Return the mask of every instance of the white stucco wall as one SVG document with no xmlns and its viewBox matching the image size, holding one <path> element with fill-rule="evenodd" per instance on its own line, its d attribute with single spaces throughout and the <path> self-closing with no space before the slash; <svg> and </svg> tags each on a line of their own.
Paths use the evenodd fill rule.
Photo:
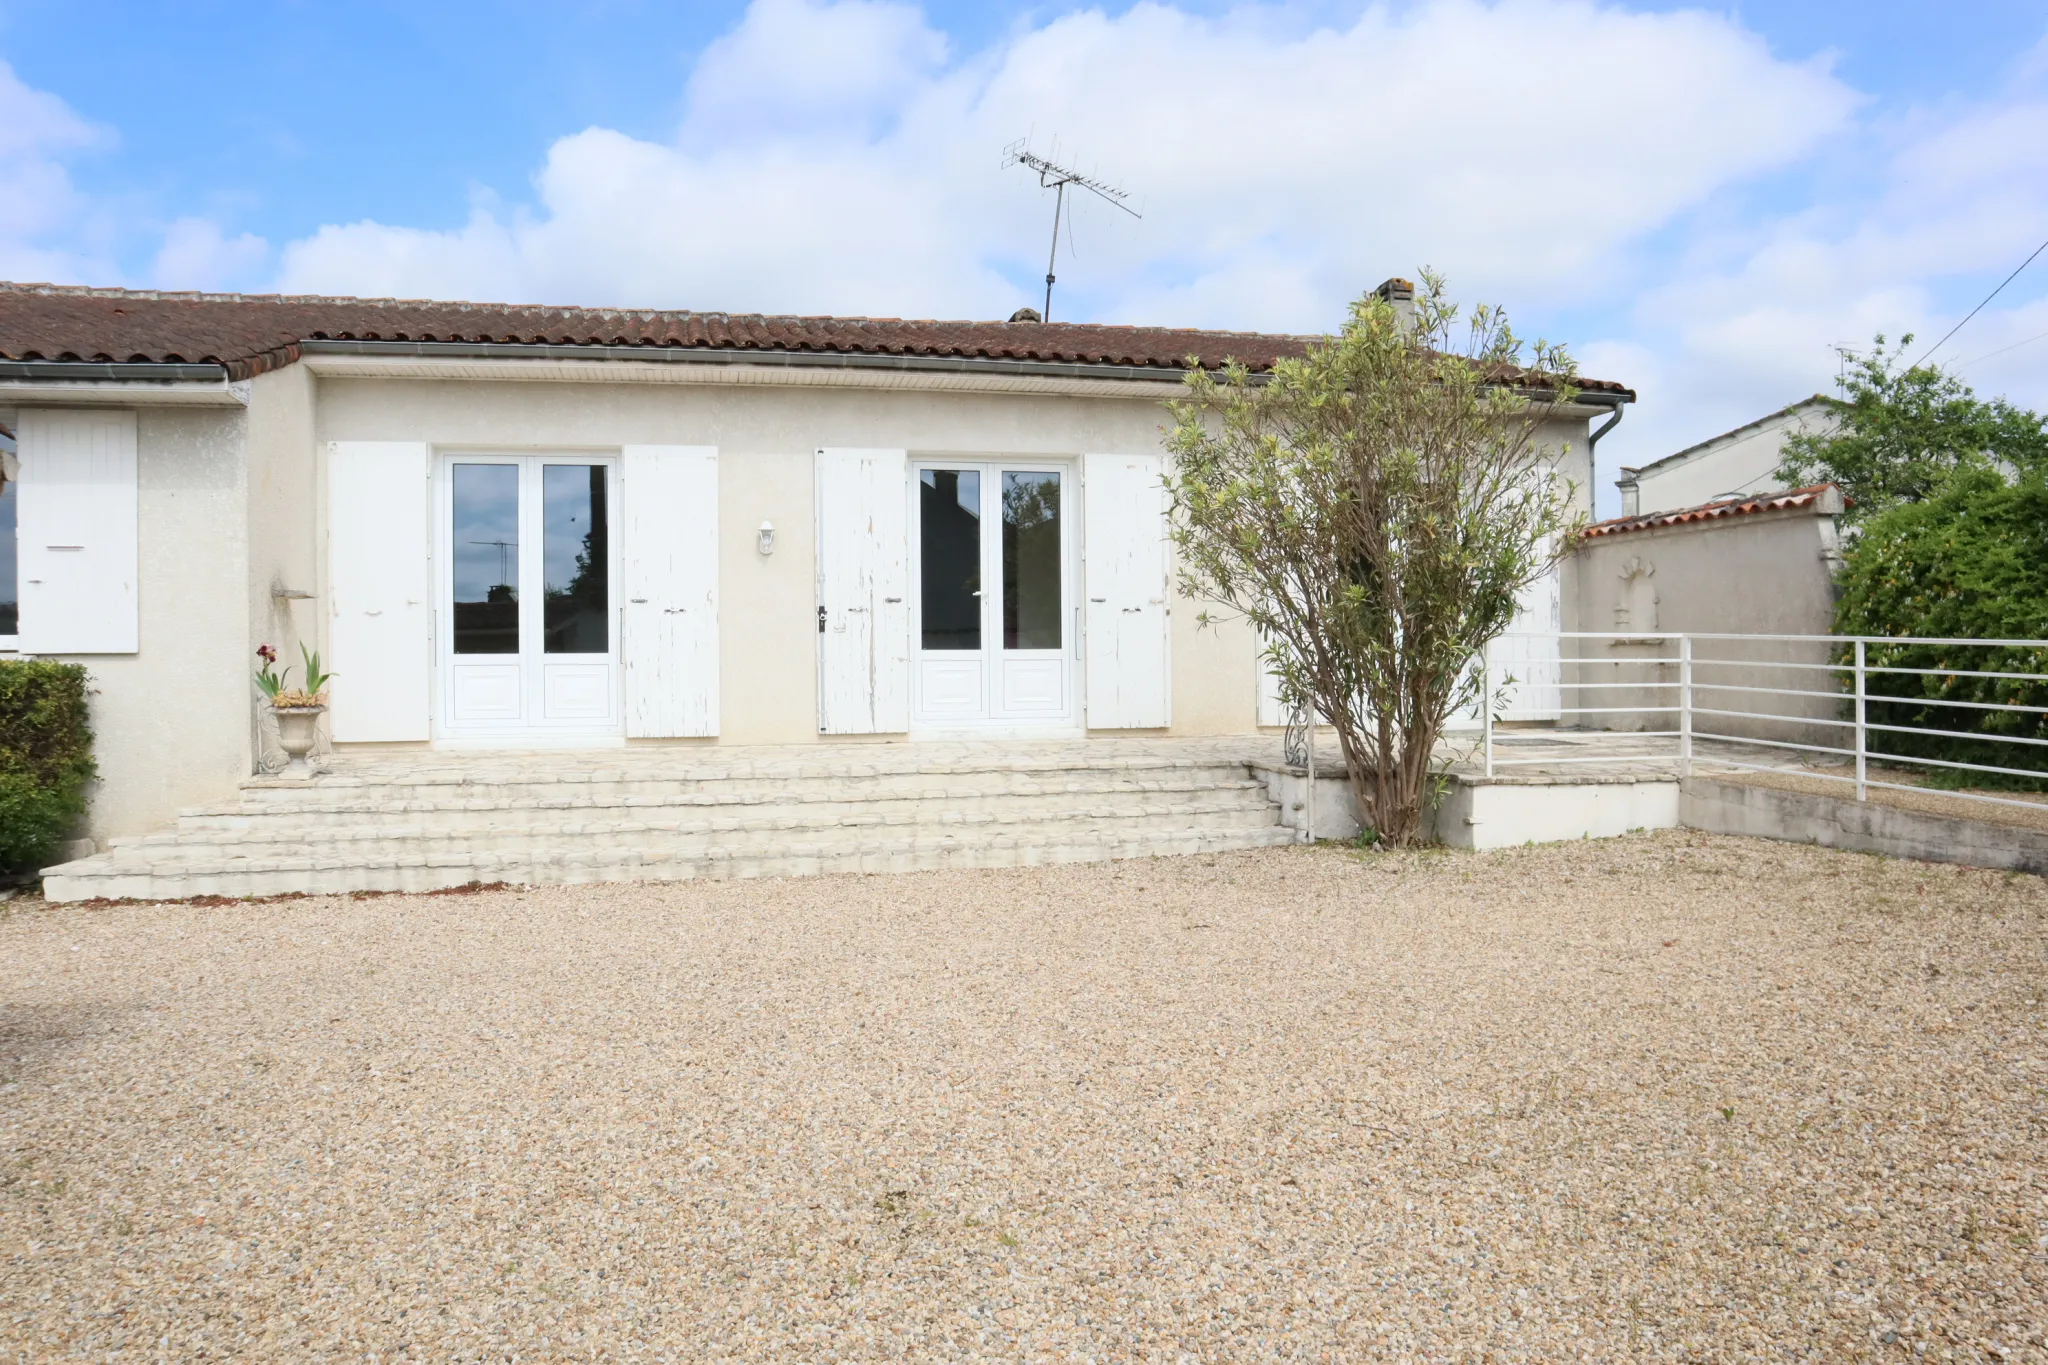
<svg viewBox="0 0 2048 1365">
<path fill-rule="evenodd" d="M 1749 514 L 1601 537 L 1585 542 L 1572 561 L 1580 614 L 1589 631 L 1628 631 L 1636 640 L 1586 642 L 1585 656 L 1604 661 L 1578 671 L 1581 682 L 1676 681 L 1676 661 L 1677 643 L 1659 632 L 1759 635 L 1827 635 L 1832 631 L 1839 551 L 1835 515 L 1809 508 Z M 1710 661 L 1817 664 L 1830 662 L 1826 643 L 1699 641 L 1695 643 L 1696 705 L 1722 710 L 1839 720 L 1839 703 L 1832 699 L 1703 690 L 1710 683 L 1817 691 L 1831 690 L 1831 676 L 1819 670 L 1722 666 Z M 1839 743 L 1837 727 L 1789 725 L 1731 717 L 1702 717 L 1701 731 L 1801 742 Z M 1622 614 L 1629 570 L 1648 581 L 1655 598 L 1653 621 Z M 1595 728 L 1673 729 L 1673 717 L 1645 712 L 1589 721 Z M 1653 694 L 1630 690 L 1582 693 L 1586 706 L 1647 706 Z M 1675 700 L 1676 690 L 1657 695 L 1666 705 Z"/>
<path fill-rule="evenodd" d="M 604 451 L 635 443 L 711 444 L 720 449 L 722 744 L 809 743 L 817 741 L 813 454 L 819 446 L 897 446 L 921 455 L 1062 457 L 1159 449 L 1171 385 L 1130 397 L 812 387 L 338 378 L 293 365 L 250 381 L 248 408 L 143 408 L 138 419 L 141 647 L 137 655 L 82 658 L 94 677 L 93 715 L 103 776 L 85 832 L 99 839 L 160 829 L 183 807 L 228 799 L 262 757 L 267 737 L 250 683 L 255 645 L 266 640 L 296 665 L 300 640 L 325 650 L 329 589 L 322 555 L 326 443 L 343 440 L 421 440 L 441 447 Z M 1257 657 L 1251 632 L 1222 609 L 1218 625 L 1198 626 L 1202 603 L 1175 598 L 1171 622 L 1174 734 L 1248 733 L 1256 727 Z M 1589 508 L 1591 493 L 1583 419 L 1551 425 L 1542 440 Z M 754 531 L 765 518 L 778 528 L 775 555 L 758 555 Z M 293 603 L 273 590 L 304 589 L 315 598 Z M 1566 628 L 1579 607 L 1567 581 Z"/>
<path fill-rule="evenodd" d="M 243 444 L 249 416 L 238 409 L 143 409 L 137 422 L 140 648 L 136 654 L 77 656 L 90 673 L 94 752 L 100 770 L 83 834 L 96 839 L 159 828 L 184 807 L 230 797 L 250 768 L 247 596 L 248 554 Z"/>
<path fill-rule="evenodd" d="M 722 743 L 800 743 L 817 741 L 813 452 L 820 447 L 906 447 L 915 455 L 1074 457 L 1091 453 L 1157 450 L 1166 416 L 1156 397 L 1118 398 L 695 384 L 603 384 L 323 378 L 319 385 L 315 446 L 350 440 L 424 440 L 442 448 L 611 449 L 634 443 L 713 444 L 720 452 Z M 1256 656 L 1250 631 L 1235 621 L 1199 630 L 1196 605 L 1177 601 L 1172 619 L 1174 733 L 1237 733 L 1255 728 Z M 778 549 L 766 559 L 755 550 L 755 530 L 765 518 L 778 527 Z"/>
<path fill-rule="evenodd" d="M 278 595 L 284 590 L 312 591 L 317 583 L 316 536 L 308 533 L 308 521 L 318 521 L 313 429 L 316 380 L 303 367 L 293 366 L 258 376 L 252 381 L 247 431 L 248 457 L 246 468 L 248 547 L 248 573 L 245 586 L 250 671 L 254 670 L 253 650 L 258 643 L 269 643 L 279 651 L 281 663 L 293 666 L 292 682 L 302 679 L 299 645 L 318 648 L 319 599 L 295 600 Z M 247 696 L 252 752 L 274 766 L 284 759 L 275 742 L 275 721 L 256 700 L 252 684 Z"/>
</svg>

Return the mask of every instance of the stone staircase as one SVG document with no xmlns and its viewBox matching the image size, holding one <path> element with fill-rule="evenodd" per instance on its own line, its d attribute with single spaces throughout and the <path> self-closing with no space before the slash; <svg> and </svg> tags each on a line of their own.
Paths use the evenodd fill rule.
<svg viewBox="0 0 2048 1365">
<path fill-rule="evenodd" d="M 258 777 L 244 783 L 236 802 L 182 812 L 171 831 L 112 841 L 109 851 L 44 870 L 44 892 L 52 900 L 424 891 L 472 883 L 542 884 L 773 876 L 1044 864 L 1242 849 L 1293 842 L 1265 785 L 1248 768 L 1270 745 L 1255 738 L 726 748 L 638 748 L 547 753 L 433 752 L 337 757 L 312 778 Z"/>
</svg>

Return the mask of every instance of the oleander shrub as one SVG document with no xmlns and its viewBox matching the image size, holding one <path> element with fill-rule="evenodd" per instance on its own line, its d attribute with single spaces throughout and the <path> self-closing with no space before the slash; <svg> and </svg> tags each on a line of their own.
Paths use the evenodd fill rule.
<svg viewBox="0 0 2048 1365">
<path fill-rule="evenodd" d="M 1847 558 L 1836 615 L 1836 633 L 1847 635 L 2048 640 L 2048 482 L 2038 470 L 2011 479 L 1994 467 L 1958 469 L 1929 496 L 1890 507 L 1865 523 Z M 1868 740 L 1872 751 L 2048 773 L 2048 745 L 1992 741 L 1977 735 L 2048 741 L 2048 682 L 1967 676 L 1984 672 L 2048 674 L 2048 648 L 1890 644 L 1867 645 L 1868 667 L 1933 670 L 1927 673 L 1869 673 L 1867 715 L 1869 723 L 1955 732 L 1966 738 L 1872 730 Z M 2048 789 L 2042 779 L 1975 773 L 1929 768 L 1929 780 L 1939 785 Z M 2042 708 L 2028 712 L 1982 710 L 1956 703 L 1996 703 Z"/>
<path fill-rule="evenodd" d="M 0 874 L 33 871 L 45 865 L 85 807 L 88 784 L 95 772 L 88 721 L 86 670 L 81 665 L 32 660 L 0 661 Z"/>
</svg>

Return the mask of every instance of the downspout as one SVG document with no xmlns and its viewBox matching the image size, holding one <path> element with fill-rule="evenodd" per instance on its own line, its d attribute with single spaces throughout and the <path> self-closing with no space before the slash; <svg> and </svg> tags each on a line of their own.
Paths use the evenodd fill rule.
<svg viewBox="0 0 2048 1365">
<path fill-rule="evenodd" d="M 1622 421 L 1627 400 L 1614 402 L 1610 417 L 1596 428 L 1590 430 L 1588 436 L 1588 459 L 1589 477 L 1597 480 L 1597 443 Z M 1633 515 L 1637 512 L 1637 495 L 1632 482 L 1621 484 L 1625 497 L 1624 514 Z M 1632 478 L 1634 471 L 1622 470 L 1623 474 Z"/>
<path fill-rule="evenodd" d="M 1621 422 L 1625 409 L 1625 403 L 1618 403 L 1613 405 L 1613 410 L 1609 418 L 1597 428 L 1589 431 L 1588 442 L 1589 461 L 1594 458 L 1598 442 L 1616 426 Z"/>
</svg>

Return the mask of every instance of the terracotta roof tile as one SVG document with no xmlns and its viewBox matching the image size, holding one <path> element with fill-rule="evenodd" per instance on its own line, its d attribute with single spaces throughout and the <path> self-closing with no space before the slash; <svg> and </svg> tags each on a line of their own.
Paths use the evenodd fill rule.
<svg viewBox="0 0 2048 1365">
<path fill-rule="evenodd" d="M 1690 508 L 1611 519 L 1595 523 L 1585 528 L 1581 535 L 1587 538 L 1616 535 L 1683 524 L 1770 511 L 1811 507 L 1821 503 L 1830 494 L 1834 495 L 1837 510 L 1846 503 L 1835 483 L 1826 483 L 1785 492 L 1724 499 Z"/>
<path fill-rule="evenodd" d="M 540 344 L 993 359 L 1181 370 L 1191 355 L 1213 368 L 1235 358 L 1257 372 L 1304 350 L 1310 337 L 1186 329 L 1098 325 L 816 317 L 556 307 L 340 297 L 179 293 L 0 282 L 0 360 L 219 364 L 238 380 L 297 362 L 302 342 L 317 340 Z M 1581 378 L 1580 388 L 1628 395 L 1621 384 Z"/>
</svg>

